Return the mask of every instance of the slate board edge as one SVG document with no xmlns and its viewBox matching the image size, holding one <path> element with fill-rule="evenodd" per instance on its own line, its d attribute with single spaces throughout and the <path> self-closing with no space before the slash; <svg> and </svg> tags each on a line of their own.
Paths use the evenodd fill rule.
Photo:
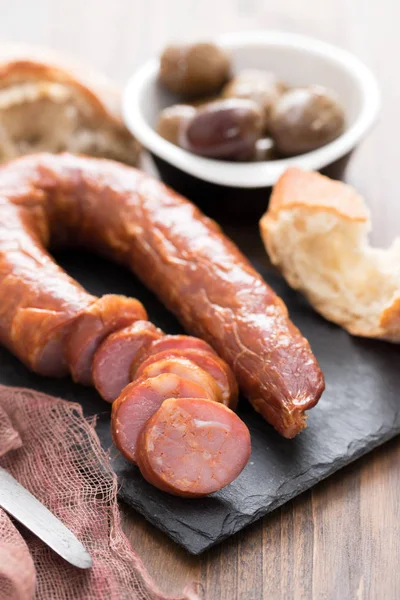
<svg viewBox="0 0 400 600">
<path fill-rule="evenodd" d="M 156 519 L 150 514 L 142 509 L 142 505 L 136 502 L 132 502 L 132 499 L 125 497 L 122 489 L 119 490 L 118 495 L 121 500 L 144 516 L 146 520 L 164 533 L 171 539 L 191 554 L 197 556 L 217 545 L 281 506 L 315 486 L 315 465 L 314 468 L 314 475 L 302 485 L 287 494 L 282 493 L 279 499 L 262 508 L 247 520 L 243 520 L 243 523 L 222 535 L 217 541 L 209 541 L 206 537 L 194 532 L 192 528 L 187 528 L 192 537 L 191 549 L 181 540 L 180 536 L 175 535 L 172 531 L 164 526 L 162 520 Z M 389 432 L 386 436 L 373 438 L 370 444 L 365 446 L 365 440 L 359 440 L 352 454 L 332 464 L 332 468 L 327 470 L 318 480 L 318 484 L 340 470 L 396 437 L 400 433 L 400 429 Z M 194 548 L 193 540 L 197 541 L 197 549 Z M 321 467 L 326 466 L 326 463 L 321 463 Z M 288 480 L 289 485 L 294 480 Z"/>
</svg>

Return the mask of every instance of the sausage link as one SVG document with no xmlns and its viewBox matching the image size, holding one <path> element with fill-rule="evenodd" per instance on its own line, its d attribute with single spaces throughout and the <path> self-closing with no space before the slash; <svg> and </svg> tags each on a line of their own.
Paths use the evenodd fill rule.
<svg viewBox="0 0 400 600">
<path fill-rule="evenodd" d="M 142 349 L 146 349 L 150 345 L 152 341 L 156 340 L 163 336 L 163 332 L 148 321 L 139 320 L 134 323 L 130 326 L 122 329 L 110 335 L 101 343 L 94 356 L 92 367 L 92 374 L 94 386 L 105 401 L 112 402 L 120 395 L 122 391 L 130 382 L 130 370 L 131 364 L 136 355 L 140 353 Z"/>
<path fill-rule="evenodd" d="M 150 418 L 140 432 L 137 444 L 137 463 L 145 479 L 157 488 L 174 495 L 186 497 L 200 497 L 216 492 L 236 479 L 248 462 L 251 452 L 250 435 L 246 426 L 235 413 L 225 406 L 202 399 L 172 398 L 164 401 L 159 409 Z"/>
<path fill-rule="evenodd" d="M 66 355 L 70 371 L 74 381 L 88 386 L 93 384 L 92 371 L 92 365 L 94 354 L 101 343 L 110 333 L 127 326 L 138 320 L 147 320 L 147 313 L 142 304 L 135 299 L 117 295 L 106 295 L 98 299 L 79 316 L 70 330 L 67 338 Z"/>
<path fill-rule="evenodd" d="M 187 331 L 206 340 L 232 368 L 243 391 L 255 408 L 286 437 L 293 437 L 306 426 L 305 412 L 316 404 L 324 388 L 324 378 L 308 343 L 290 320 L 286 307 L 231 241 L 223 235 L 219 227 L 187 200 L 140 171 L 109 161 L 69 155 L 29 155 L 0 166 L 0 196 L 4 210 L 11 210 L 19 232 L 10 242 L 15 244 L 23 229 L 38 255 L 38 263 L 29 256 L 33 271 L 20 265 L 5 246 L 0 256 L 1 270 L 18 281 L 18 307 L 6 309 L 7 316 L 0 316 L 0 340 L 33 368 L 38 368 L 37 355 L 55 335 L 60 353 L 61 344 L 58 329 L 54 335 L 53 313 L 61 314 L 61 327 L 68 327 L 68 323 L 88 305 L 81 289 L 55 266 L 47 266 L 50 259 L 43 248 L 52 241 L 89 248 L 127 266 L 143 281 L 180 320 Z M 28 349 L 11 328 L 20 306 L 53 311 L 43 337 L 30 334 L 37 347 Z M 2 231 L 6 228 L 7 218 L 1 213 Z M 62 366 L 60 359 L 54 367 L 54 372 L 60 372 Z M 18 250 L 19 261 L 25 262 L 24 253 Z M 0 283 L 1 300 L 7 289 Z M 15 215 L 10 205 L 18 207 Z"/>
<path fill-rule="evenodd" d="M 186 380 L 172 373 L 168 373 L 149 379 L 138 380 L 128 385 L 112 406 L 112 424 L 111 429 L 114 443 L 123 455 L 131 462 L 136 462 L 136 452 L 137 440 L 141 430 L 147 421 L 161 405 L 165 399 L 173 397 L 186 397 L 211 399 L 203 387 L 192 381 Z"/>
</svg>

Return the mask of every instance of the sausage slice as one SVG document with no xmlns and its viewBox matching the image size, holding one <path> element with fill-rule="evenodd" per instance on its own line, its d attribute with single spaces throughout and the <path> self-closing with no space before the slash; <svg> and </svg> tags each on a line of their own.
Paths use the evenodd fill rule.
<svg viewBox="0 0 400 600">
<path fill-rule="evenodd" d="M 148 348 L 153 341 L 159 339 L 164 333 L 154 325 L 148 321 L 141 320 L 110 335 L 101 343 L 94 356 L 92 367 L 92 374 L 94 385 L 101 396 L 108 402 L 113 402 L 130 382 L 130 367 L 133 360 L 138 353 Z"/>
<path fill-rule="evenodd" d="M 236 479 L 248 462 L 251 451 L 250 435 L 246 426 L 235 413 L 223 405 L 204 399 L 170 398 L 165 401 L 149 420 L 140 433 L 137 448 L 137 462 L 143 476 L 148 482 L 162 490 L 174 495 L 188 497 L 200 497 L 216 492 Z"/>
<path fill-rule="evenodd" d="M 166 335 L 152 344 L 151 346 L 139 354 L 132 363 L 131 372 L 131 380 L 135 379 L 136 375 L 136 370 L 141 366 L 142 362 L 152 355 L 169 350 L 178 351 L 182 351 L 181 357 L 186 350 L 195 350 L 216 355 L 216 353 L 208 343 L 201 339 L 195 337 L 183 335 Z"/>
<path fill-rule="evenodd" d="M 212 375 L 200 367 L 192 361 L 187 359 L 176 357 L 170 357 L 154 362 L 145 368 L 141 374 L 141 378 L 144 379 L 155 377 L 163 373 L 173 373 L 185 379 L 195 382 L 205 389 L 209 396 L 216 402 L 222 402 L 222 394 L 217 382 Z"/>
<path fill-rule="evenodd" d="M 112 419 L 111 427 L 114 443 L 123 455 L 132 462 L 136 462 L 136 451 L 137 439 L 142 428 L 151 415 L 158 410 L 164 400 L 173 397 L 200 398 L 211 399 L 206 391 L 200 385 L 171 373 L 165 373 L 153 378 L 135 381 L 127 386 L 117 400 L 112 405 Z"/>
<path fill-rule="evenodd" d="M 202 339 L 191 336 L 183 335 L 167 335 L 152 345 L 152 353 L 165 351 L 166 350 L 180 350 L 178 349 L 187 350 L 185 349 L 201 350 L 215 354 L 217 354 L 210 345 Z"/>
<path fill-rule="evenodd" d="M 229 366 L 214 353 L 210 354 L 207 352 L 189 348 L 185 349 L 166 350 L 157 354 L 152 354 L 135 370 L 135 377 L 138 378 L 142 377 L 149 366 L 162 360 L 177 358 L 183 358 L 189 360 L 205 371 L 213 377 L 220 389 L 222 397 L 222 402 L 233 410 L 236 408 L 238 400 L 238 387 L 234 376 Z"/>
<path fill-rule="evenodd" d="M 118 295 L 105 295 L 93 303 L 88 309 L 83 312 L 75 322 L 68 336 L 66 350 L 66 356 L 70 371 L 74 381 L 86 385 L 92 385 L 92 364 L 94 355 L 100 344 L 108 334 L 127 326 L 138 320 L 147 320 L 147 313 L 144 307 L 138 300 Z"/>
</svg>

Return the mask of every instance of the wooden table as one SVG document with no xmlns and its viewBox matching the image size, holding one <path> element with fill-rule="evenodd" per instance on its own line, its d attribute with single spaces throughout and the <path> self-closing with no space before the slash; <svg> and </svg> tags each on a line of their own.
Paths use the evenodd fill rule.
<svg viewBox="0 0 400 600">
<path fill-rule="evenodd" d="M 400 42 L 398 31 L 400 3 L 386 0 L 160 0 L 0 0 L 0 40 L 32 42 L 52 47 L 79 57 L 102 69 L 120 83 L 146 58 L 160 49 L 167 40 L 185 37 L 195 39 L 210 37 L 217 33 L 243 29 L 276 28 L 313 35 L 353 51 L 375 71 L 382 87 L 384 110 L 379 124 L 354 158 L 348 171 L 348 180 L 367 196 L 374 222 L 373 243 L 387 244 L 400 231 L 399 151 L 396 145 L 400 136 L 400 79 L 398 65 Z M 351 600 L 397 600 L 400 596 L 400 513 L 398 497 L 400 489 L 400 441 L 393 441 L 237 535 L 230 540 L 199 557 L 191 557 L 133 512 L 125 511 L 125 528 L 133 546 L 163 590 L 170 593 L 179 593 L 186 583 L 195 580 L 202 582 L 207 600 L 274 600 L 278 599 Z"/>
</svg>

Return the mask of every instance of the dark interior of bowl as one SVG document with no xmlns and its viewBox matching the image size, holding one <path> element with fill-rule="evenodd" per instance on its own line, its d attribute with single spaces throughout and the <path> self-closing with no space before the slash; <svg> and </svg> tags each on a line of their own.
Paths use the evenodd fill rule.
<svg viewBox="0 0 400 600">
<path fill-rule="evenodd" d="M 155 155 L 151 154 L 161 178 L 165 183 L 194 202 L 208 215 L 217 219 L 222 218 L 226 221 L 251 222 L 261 217 L 267 207 L 272 188 L 268 187 L 252 188 L 242 188 L 218 185 L 195 177 L 181 170 Z M 320 171 L 333 179 L 343 179 L 352 151 Z"/>
</svg>

